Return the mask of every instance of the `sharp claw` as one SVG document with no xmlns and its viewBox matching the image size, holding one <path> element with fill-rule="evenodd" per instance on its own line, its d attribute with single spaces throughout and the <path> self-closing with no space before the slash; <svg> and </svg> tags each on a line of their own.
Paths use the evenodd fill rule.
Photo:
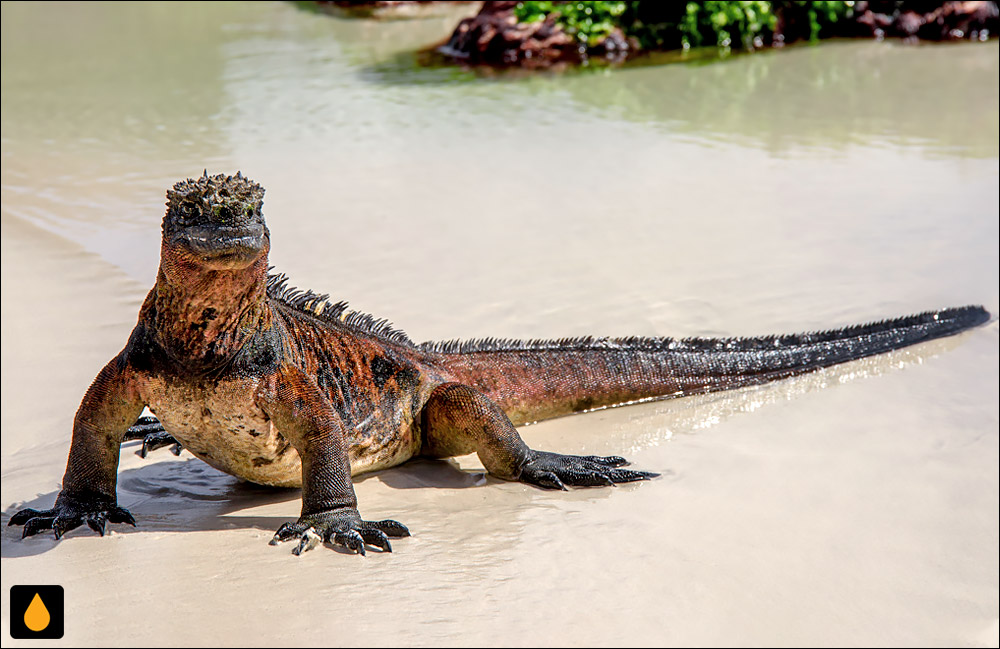
<svg viewBox="0 0 1000 649">
<path fill-rule="evenodd" d="M 82 518 L 78 516 L 67 517 L 65 516 L 60 516 L 55 519 L 52 528 L 57 540 L 61 538 L 65 533 L 79 527 L 83 522 Z"/>
<path fill-rule="evenodd" d="M 144 435 L 142 430 L 136 430 L 130 429 L 131 432 L 126 434 L 126 439 L 132 438 L 136 439 L 141 438 L 142 442 L 141 448 L 136 452 L 140 457 L 145 458 L 152 452 L 160 448 L 171 446 L 171 451 L 176 455 L 180 455 L 181 444 L 168 433 L 161 425 L 158 424 L 153 430 L 146 429 Z"/>
<path fill-rule="evenodd" d="M 359 532 L 353 529 L 349 529 L 345 531 L 337 531 L 334 535 L 334 542 L 356 552 L 362 556 L 366 555 L 364 539 L 361 536 Z"/>
<path fill-rule="evenodd" d="M 303 532 L 301 536 L 300 542 L 297 547 L 293 549 L 292 553 L 299 557 L 302 553 L 313 549 L 321 543 L 322 539 L 321 535 L 312 527 L 310 527 Z"/>
<path fill-rule="evenodd" d="M 298 533 L 292 524 L 285 523 L 276 531 L 269 543 L 271 545 L 277 545 L 285 541 L 298 536 Z"/>
<path fill-rule="evenodd" d="M 364 542 L 375 547 L 377 547 L 384 552 L 392 552 L 391 545 L 388 538 L 384 532 L 376 528 L 364 530 L 361 534 Z"/>
<path fill-rule="evenodd" d="M 359 532 L 353 529 L 348 531 L 347 535 L 354 547 L 357 553 L 363 556 L 366 555 L 365 543 Z"/>
<path fill-rule="evenodd" d="M 567 491 L 567 489 L 565 485 L 555 473 L 547 471 L 536 474 L 534 483 L 545 488 Z"/>
<path fill-rule="evenodd" d="M 106 514 L 100 512 L 97 514 L 87 518 L 87 523 L 89 527 L 103 537 L 105 532 L 106 520 Z"/>
<path fill-rule="evenodd" d="M 109 521 L 115 523 L 121 523 L 128 524 L 136 528 L 136 521 L 135 519 L 128 510 L 120 507 L 116 507 L 113 509 L 108 511 L 107 516 Z"/>
</svg>

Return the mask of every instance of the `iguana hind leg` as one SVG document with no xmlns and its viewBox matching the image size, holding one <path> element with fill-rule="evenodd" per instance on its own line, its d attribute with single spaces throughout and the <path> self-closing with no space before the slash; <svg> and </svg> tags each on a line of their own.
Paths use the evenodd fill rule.
<svg viewBox="0 0 1000 649">
<path fill-rule="evenodd" d="M 422 427 L 424 438 L 422 454 L 433 457 L 446 457 L 476 452 L 488 471 L 499 478 L 519 481 L 549 489 L 565 489 L 565 485 L 580 486 L 602 486 L 650 479 L 658 474 L 621 469 L 627 462 L 621 457 L 575 456 L 531 450 L 522 440 L 510 420 L 497 404 L 470 386 L 458 383 L 446 383 L 435 388 L 422 410 Z"/>
<path fill-rule="evenodd" d="M 142 447 L 136 454 L 145 459 L 149 452 L 172 445 L 171 452 L 178 457 L 184 448 L 177 440 L 165 430 L 157 418 L 150 416 L 142 416 L 130 427 L 126 431 L 122 441 L 142 440 Z"/>
</svg>

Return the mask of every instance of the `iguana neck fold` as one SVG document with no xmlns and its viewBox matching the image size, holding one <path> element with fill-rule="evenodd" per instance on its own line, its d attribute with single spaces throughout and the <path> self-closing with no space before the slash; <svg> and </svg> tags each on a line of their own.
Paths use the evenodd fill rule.
<svg viewBox="0 0 1000 649">
<path fill-rule="evenodd" d="M 177 362 L 206 369 L 226 365 L 255 333 L 268 329 L 271 325 L 271 311 L 267 304 L 266 281 L 268 264 L 266 253 L 246 268 L 227 270 L 211 270 L 187 259 L 185 255 L 174 255 L 165 241 L 156 283 L 148 296 L 140 317 L 169 356 Z"/>
</svg>

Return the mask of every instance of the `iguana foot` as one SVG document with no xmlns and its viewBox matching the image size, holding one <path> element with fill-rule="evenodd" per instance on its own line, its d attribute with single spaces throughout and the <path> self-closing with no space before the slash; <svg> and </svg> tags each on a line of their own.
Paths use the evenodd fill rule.
<svg viewBox="0 0 1000 649">
<path fill-rule="evenodd" d="M 135 526 L 136 521 L 129 511 L 114 504 L 109 504 L 98 498 L 69 498 L 61 495 L 52 509 L 38 510 L 27 508 L 19 511 L 10 518 L 8 525 L 23 525 L 22 539 L 52 528 L 56 539 L 60 539 L 64 534 L 86 522 L 91 529 L 103 536 L 107 522 L 124 523 Z"/>
<path fill-rule="evenodd" d="M 167 432 L 155 417 L 145 416 L 139 418 L 134 425 L 127 429 L 122 441 L 142 439 L 143 443 L 141 448 L 137 453 L 141 458 L 146 458 L 148 453 L 163 447 L 173 445 L 171 451 L 175 455 L 179 456 L 183 448 L 181 444 Z"/>
<path fill-rule="evenodd" d="M 141 457 L 145 459 L 148 453 L 163 447 L 172 445 L 171 451 L 175 456 L 179 456 L 183 449 L 182 445 L 168 433 L 163 431 L 146 434 L 143 440 L 142 448 L 136 453 Z"/>
<path fill-rule="evenodd" d="M 138 418 L 134 424 L 126 430 L 122 441 L 126 441 L 144 438 L 147 434 L 159 432 L 163 432 L 164 428 L 157 418 L 153 416 L 143 416 Z"/>
<path fill-rule="evenodd" d="M 297 522 L 283 524 L 270 541 L 271 545 L 298 538 L 300 542 L 293 552 L 295 556 L 312 549 L 324 541 L 339 545 L 362 555 L 366 555 L 365 544 L 376 547 L 385 552 L 392 552 L 389 537 L 406 537 L 410 535 L 408 529 L 402 524 L 392 520 L 386 520 L 374 522 L 362 520 L 356 508 L 343 508 L 336 510 L 301 516 Z"/>
<path fill-rule="evenodd" d="M 522 467 L 519 481 L 549 489 L 559 489 L 566 490 L 566 485 L 577 486 L 611 486 L 615 484 L 645 480 L 659 476 L 657 473 L 630 470 L 618 468 L 629 464 L 623 457 L 577 456 L 538 451 L 530 451 L 529 459 Z"/>
</svg>

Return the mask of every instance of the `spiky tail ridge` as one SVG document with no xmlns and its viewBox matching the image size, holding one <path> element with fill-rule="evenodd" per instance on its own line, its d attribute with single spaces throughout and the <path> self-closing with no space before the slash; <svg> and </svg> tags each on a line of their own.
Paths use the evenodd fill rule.
<svg viewBox="0 0 1000 649">
<path fill-rule="evenodd" d="M 981 306 L 963 306 L 822 332 L 747 338 L 586 338 L 522 341 L 491 339 L 422 344 L 422 348 L 449 377 L 477 388 L 499 404 L 515 423 L 530 422 L 589 409 L 651 398 L 669 398 L 755 385 L 886 352 L 938 338 L 953 335 L 989 321 L 991 315 Z"/>
</svg>

